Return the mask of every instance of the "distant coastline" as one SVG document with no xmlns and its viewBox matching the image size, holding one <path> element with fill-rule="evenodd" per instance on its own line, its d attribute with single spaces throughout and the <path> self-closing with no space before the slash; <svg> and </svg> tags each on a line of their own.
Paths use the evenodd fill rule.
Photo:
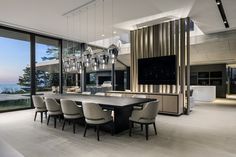
<svg viewBox="0 0 236 157">
<path fill-rule="evenodd" d="M 20 91 L 22 88 L 23 87 L 19 85 L 12 83 L 14 84 L 0 84 L 0 93 L 2 93 L 2 92 L 7 90 L 10 91 L 17 92 L 15 91 Z"/>
</svg>

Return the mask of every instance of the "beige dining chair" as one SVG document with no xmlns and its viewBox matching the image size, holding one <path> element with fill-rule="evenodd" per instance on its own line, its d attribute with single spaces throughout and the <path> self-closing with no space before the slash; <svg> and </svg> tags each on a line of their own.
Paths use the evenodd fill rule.
<svg viewBox="0 0 236 157">
<path fill-rule="evenodd" d="M 32 95 L 33 104 L 35 108 L 35 112 L 34 121 L 36 120 L 37 114 L 38 112 L 41 113 L 41 124 L 43 121 L 43 114 L 44 112 L 47 119 L 47 111 L 45 103 L 43 97 L 42 97 L 38 95 Z"/>
<path fill-rule="evenodd" d="M 48 111 L 48 116 L 47 125 L 49 124 L 50 118 L 50 117 L 54 117 L 54 128 L 56 128 L 56 122 L 58 118 L 60 120 L 63 114 L 62 113 L 61 106 L 55 99 L 51 98 L 49 98 L 45 97 L 46 107 Z"/>
<path fill-rule="evenodd" d="M 75 129 L 76 123 L 78 120 L 83 118 L 84 117 L 83 114 L 82 108 L 77 106 L 78 105 L 74 102 L 75 101 L 62 99 L 60 100 L 61 104 L 62 111 L 64 118 L 62 129 L 63 131 L 65 126 L 66 121 L 74 123 L 73 124 L 73 133 L 75 133 Z"/>
<path fill-rule="evenodd" d="M 146 140 L 148 140 L 148 126 L 152 123 L 155 131 L 156 136 L 157 134 L 155 122 L 155 119 L 158 113 L 158 107 L 159 101 L 153 101 L 145 104 L 142 110 L 133 110 L 131 117 L 129 119 L 129 123 L 130 127 L 129 136 L 131 136 L 133 123 L 137 123 L 140 124 L 145 125 L 146 135 Z"/>
<path fill-rule="evenodd" d="M 85 117 L 85 121 L 86 123 L 84 132 L 84 136 L 85 138 L 88 126 L 94 126 L 96 127 L 97 137 L 98 142 L 99 140 L 99 130 L 101 125 L 104 125 L 110 123 L 112 125 L 112 129 L 111 131 L 113 136 L 114 127 L 113 120 L 113 119 L 110 111 L 103 111 L 99 104 L 84 102 L 82 104 L 83 108 L 83 112 Z"/>
</svg>

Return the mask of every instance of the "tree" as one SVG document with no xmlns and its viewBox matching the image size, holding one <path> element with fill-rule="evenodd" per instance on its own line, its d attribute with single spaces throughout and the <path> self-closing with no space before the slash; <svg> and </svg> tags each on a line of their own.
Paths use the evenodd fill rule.
<svg viewBox="0 0 236 157">
<path fill-rule="evenodd" d="M 50 82 L 50 74 L 46 72 L 39 70 L 37 70 L 36 73 L 35 77 L 36 81 L 37 88 L 38 87 L 50 87 L 51 83 Z M 31 80 L 30 67 L 27 66 L 23 71 L 24 72 L 22 76 L 19 76 L 18 82 L 17 84 L 21 86 L 30 87 L 31 85 Z"/>
<path fill-rule="evenodd" d="M 56 59 L 58 58 L 58 48 L 56 47 L 48 47 L 47 51 L 46 52 L 47 56 L 44 56 L 40 58 L 44 61 Z"/>
<path fill-rule="evenodd" d="M 53 73 L 51 74 L 47 72 L 40 70 L 36 70 L 35 78 L 36 80 L 36 86 L 39 88 L 48 88 L 52 86 L 58 86 L 59 84 L 59 76 L 57 73 Z M 18 82 L 17 84 L 21 86 L 30 87 L 31 85 L 31 79 L 30 68 L 27 64 L 27 66 L 24 70 L 23 68 L 23 75 L 21 76 L 19 76 Z M 48 47 L 48 48 L 46 52 L 47 56 L 41 57 L 43 61 L 57 59 L 58 57 L 58 49 L 59 48 L 51 46 L 53 47 Z"/>
<path fill-rule="evenodd" d="M 23 76 L 19 76 L 19 80 L 18 81 L 20 82 L 16 83 L 21 86 L 30 87 L 31 81 L 30 75 L 31 76 L 30 72 L 30 68 L 28 65 L 24 70 L 23 68 L 23 73 L 24 71 Z"/>
</svg>

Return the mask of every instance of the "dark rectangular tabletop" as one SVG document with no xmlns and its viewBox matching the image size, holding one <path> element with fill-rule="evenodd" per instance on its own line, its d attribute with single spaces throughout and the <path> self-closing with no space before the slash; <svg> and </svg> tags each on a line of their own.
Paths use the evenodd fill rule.
<svg viewBox="0 0 236 157">
<path fill-rule="evenodd" d="M 111 106 L 116 107 L 120 107 L 131 106 L 146 103 L 152 101 L 156 101 L 156 99 L 140 98 L 119 97 L 107 96 L 86 95 L 78 94 L 49 94 L 44 96 L 45 97 L 57 99 L 57 100 L 62 99 L 72 100 L 76 102 L 86 102 L 95 103 L 103 105 Z"/>
</svg>

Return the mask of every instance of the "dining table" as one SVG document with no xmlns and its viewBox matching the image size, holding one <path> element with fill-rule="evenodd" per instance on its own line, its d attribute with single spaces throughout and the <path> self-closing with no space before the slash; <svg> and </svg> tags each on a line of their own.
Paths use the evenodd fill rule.
<svg viewBox="0 0 236 157">
<path fill-rule="evenodd" d="M 59 101 L 61 99 L 65 99 L 74 101 L 80 105 L 84 103 L 82 102 L 86 102 L 95 103 L 101 105 L 103 109 L 112 110 L 113 112 L 113 125 L 114 133 L 119 133 L 128 129 L 129 129 L 129 117 L 131 116 L 133 109 L 134 106 L 140 105 L 153 101 L 159 101 L 155 99 L 145 98 L 137 98 L 125 97 L 105 96 L 92 95 L 74 94 L 47 94 L 43 97 L 53 98 Z M 107 131 L 109 130 L 109 125 L 108 127 L 104 127 L 103 129 Z"/>
</svg>

